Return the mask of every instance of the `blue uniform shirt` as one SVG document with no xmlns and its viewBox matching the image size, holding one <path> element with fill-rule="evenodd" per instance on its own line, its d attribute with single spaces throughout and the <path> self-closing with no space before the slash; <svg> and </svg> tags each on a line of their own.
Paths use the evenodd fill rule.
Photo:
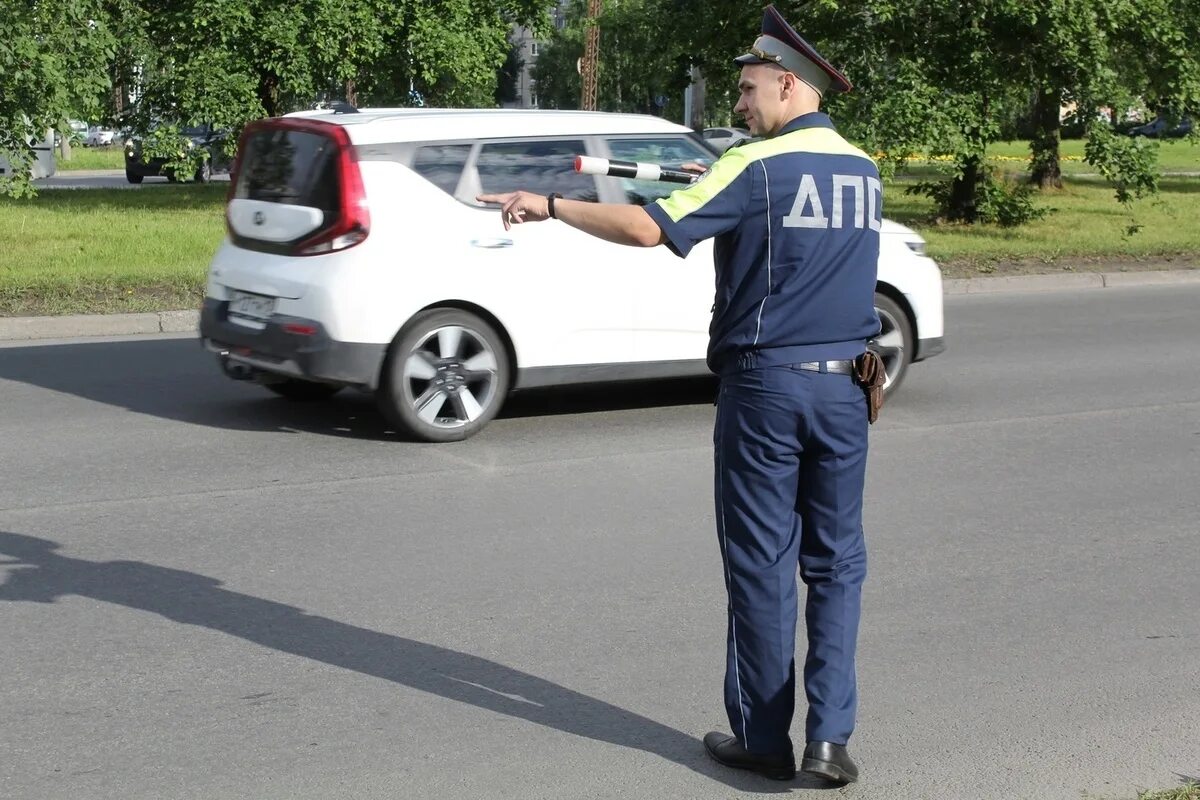
<svg viewBox="0 0 1200 800">
<path fill-rule="evenodd" d="M 774 137 L 728 150 L 699 181 L 645 207 L 665 234 L 669 248 L 683 258 L 697 242 L 714 236 L 716 288 L 708 354 L 708 366 L 717 374 L 806 361 L 852 358 L 864 352 L 866 340 L 880 332 L 874 301 L 882 212 L 882 188 L 875 162 L 836 133 L 829 116 L 815 111 L 792 120 Z"/>
</svg>

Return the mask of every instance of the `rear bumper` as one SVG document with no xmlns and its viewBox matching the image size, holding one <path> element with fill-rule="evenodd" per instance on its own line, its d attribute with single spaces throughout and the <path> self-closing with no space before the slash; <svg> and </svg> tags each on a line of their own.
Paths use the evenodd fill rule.
<svg viewBox="0 0 1200 800">
<path fill-rule="evenodd" d="M 261 331 L 230 321 L 227 316 L 228 302 L 206 297 L 201 310 L 200 335 L 204 347 L 237 363 L 277 375 L 357 386 L 374 390 L 377 386 L 386 346 L 382 344 L 356 343 L 333 340 L 321 323 L 303 318 L 275 314 Z M 309 329 L 313 333 L 295 333 L 295 329 Z"/>
<path fill-rule="evenodd" d="M 946 348 L 944 336 L 917 340 L 916 355 L 914 362 L 938 355 L 944 352 Z"/>
</svg>

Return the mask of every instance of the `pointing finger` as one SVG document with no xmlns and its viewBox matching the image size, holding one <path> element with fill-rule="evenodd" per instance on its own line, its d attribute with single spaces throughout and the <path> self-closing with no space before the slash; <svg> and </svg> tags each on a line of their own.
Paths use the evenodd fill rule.
<svg viewBox="0 0 1200 800">
<path fill-rule="evenodd" d="M 477 195 L 476 199 L 478 202 L 500 204 L 507 202 L 515 193 L 505 193 L 501 194 L 485 194 Z"/>
</svg>

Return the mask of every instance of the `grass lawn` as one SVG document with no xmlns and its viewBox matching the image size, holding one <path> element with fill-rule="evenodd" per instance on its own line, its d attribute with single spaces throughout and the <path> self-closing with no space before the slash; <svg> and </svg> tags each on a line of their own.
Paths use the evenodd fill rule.
<svg viewBox="0 0 1200 800">
<path fill-rule="evenodd" d="M 1114 262 L 1154 261 L 1175 260 L 1174 267 L 1192 267 L 1200 263 L 1200 230 L 1193 222 L 1200 214 L 1200 178 L 1163 177 L 1158 196 L 1135 202 L 1129 210 L 1115 201 L 1112 190 L 1100 179 L 1073 178 L 1060 191 L 1050 190 L 1039 195 L 1036 203 L 1055 209 L 1044 218 L 1017 228 L 1006 229 L 993 226 L 931 225 L 926 222 L 934 207 L 927 198 L 905 195 L 903 189 L 914 181 L 900 178 L 884 187 L 884 212 L 888 218 L 917 229 L 927 240 L 929 254 L 941 264 L 949 278 L 991 273 L 1054 272 L 1063 270 L 1112 269 Z M 1141 226 L 1136 232 L 1130 232 L 1131 226 Z"/>
<path fill-rule="evenodd" d="M 139 189 L 44 190 L 33 200 L 0 199 L 0 316 L 161 310 L 199 307 L 206 268 L 222 238 L 225 185 L 182 184 Z M 927 239 L 929 251 L 949 278 L 984 275 L 1200 267 L 1200 185 L 1200 178 L 1163 177 L 1159 195 L 1125 208 L 1114 201 L 1112 192 L 1100 179 L 1071 178 L 1063 190 L 1042 193 L 1037 201 L 1056 210 L 1045 218 L 1015 229 L 980 226 L 928 224 L 932 204 L 924 198 L 907 196 L 902 190 L 915 179 L 905 176 L 886 184 L 884 206 L 887 217 L 915 228 Z"/>
<path fill-rule="evenodd" d="M 57 157 L 57 172 L 66 172 L 84 170 L 124 170 L 124 151 L 121 144 L 101 147 L 86 147 L 80 146 L 71 148 L 71 157 L 68 161 Z"/>
<path fill-rule="evenodd" d="M 1192 173 L 1200 172 L 1200 142 L 1191 142 L 1185 139 L 1170 139 L 1158 141 L 1158 165 L 1160 172 L 1168 174 L 1177 172 Z M 997 142 L 989 145 L 987 152 L 989 164 L 1014 179 L 1028 173 L 1030 156 L 1029 141 Z M 1085 140 L 1064 140 L 1060 148 L 1060 167 L 1064 175 L 1098 175 L 1096 167 L 1083 161 Z M 923 159 L 913 159 L 906 166 L 902 175 L 928 177 L 943 173 L 952 165 L 949 160 L 935 161 Z"/>
<path fill-rule="evenodd" d="M 1158 161 L 1160 169 L 1164 172 L 1200 172 L 1200 142 L 1192 142 L 1186 139 L 1167 139 L 1158 141 Z M 1060 149 L 1063 170 L 1065 174 L 1091 173 L 1096 171 L 1094 167 L 1083 162 L 1085 141 L 1080 139 L 1062 141 Z M 996 142 L 988 147 L 988 156 L 1000 159 L 1018 158 L 1027 161 L 1031 155 L 1028 141 Z"/>
<path fill-rule="evenodd" d="M 227 186 L 186 184 L 145 189 L 44 190 L 33 200 L 0 199 L 0 315 L 27 315 L 164 310 L 178 308 L 197 308 L 202 298 L 205 271 L 224 234 L 223 210 Z"/>
</svg>

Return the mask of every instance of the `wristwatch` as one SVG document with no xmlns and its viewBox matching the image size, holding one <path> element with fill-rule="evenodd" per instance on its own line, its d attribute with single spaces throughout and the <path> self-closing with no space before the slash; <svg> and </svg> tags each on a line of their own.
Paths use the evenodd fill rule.
<svg viewBox="0 0 1200 800">
<path fill-rule="evenodd" d="M 548 215 L 550 218 L 557 219 L 555 212 L 555 199 L 561 199 L 564 197 L 559 193 L 552 193 L 547 196 L 548 206 Z"/>
</svg>

